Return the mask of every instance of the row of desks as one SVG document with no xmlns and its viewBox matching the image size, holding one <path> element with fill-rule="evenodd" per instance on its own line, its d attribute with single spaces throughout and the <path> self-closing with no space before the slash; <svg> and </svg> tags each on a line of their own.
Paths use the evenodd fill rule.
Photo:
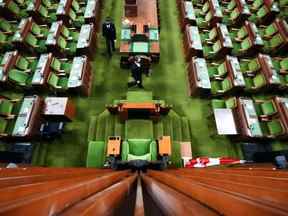
<svg viewBox="0 0 288 216">
<path fill-rule="evenodd" d="M 13 138 L 30 139 L 38 135 L 39 135 L 39 131 L 41 124 L 44 121 L 70 121 L 74 118 L 75 114 L 75 107 L 71 100 L 65 97 L 48 97 L 44 99 L 38 96 L 28 96 L 23 99 L 20 109 L 19 113 L 16 115 L 16 119 L 12 133 L 7 138 Z"/>
<path fill-rule="evenodd" d="M 78 56 L 74 57 L 71 63 L 72 64 L 71 69 L 68 75 L 68 81 L 67 86 L 68 90 L 81 93 L 84 95 L 89 95 L 92 79 L 92 75 L 91 66 L 89 60 L 87 56 Z M 43 54 L 39 57 L 38 62 L 36 68 L 32 76 L 32 80 L 31 85 L 36 88 L 48 88 L 47 84 L 48 78 L 50 74 L 53 70 L 51 66 L 54 57 L 52 53 L 46 53 L 48 54 Z M 6 52 L 2 61 L 4 64 L 1 63 L 0 69 L 1 85 L 3 85 L 7 82 L 9 70 L 15 67 L 15 64 L 20 55 L 18 51 L 11 52 Z"/>
<path fill-rule="evenodd" d="M 85 2 L 81 1 L 81 6 L 82 14 L 84 18 L 86 24 L 92 23 L 96 25 L 99 20 L 100 16 L 101 0 L 89 0 Z M 69 16 L 69 12 L 71 9 L 73 0 L 60 0 L 56 8 L 53 8 L 53 13 L 54 11 L 57 17 L 57 20 L 63 20 L 66 25 L 73 25 Z M 49 23 L 50 23 L 49 19 L 42 17 L 39 11 L 41 6 L 43 6 L 42 0 L 34 0 L 30 2 L 25 10 L 39 23 L 43 24 L 48 22 Z M 13 12 L 6 8 L 10 2 L 17 2 L 13 0 L 1 0 L 0 3 L 0 12 L 3 12 L 3 15 L 8 18 L 11 19 L 16 18 L 20 18 L 15 14 L 13 14 Z M 21 5 L 18 5 L 18 3 L 15 4 L 22 7 L 25 4 Z M 47 9 L 51 11 L 51 8 Z"/>
<path fill-rule="evenodd" d="M 218 59 L 228 54 L 230 54 L 233 49 L 233 44 L 239 42 L 233 41 L 233 43 L 227 27 L 225 24 L 217 23 L 215 27 L 210 30 L 204 30 L 200 32 L 197 26 L 186 25 L 184 37 L 184 46 L 186 54 L 186 60 L 189 61 L 193 55 L 194 56 L 202 57 L 204 53 L 203 52 L 203 46 L 209 46 L 202 40 L 203 34 L 209 34 L 209 32 L 214 31 L 216 36 L 213 40 L 212 47 L 217 41 L 221 46 L 213 58 Z M 248 32 L 247 38 L 248 37 L 251 45 L 249 49 L 235 53 L 237 55 L 253 55 L 259 51 L 265 45 L 254 23 L 246 21 L 242 27 Z"/>
<path fill-rule="evenodd" d="M 76 55 L 87 55 L 93 57 L 96 47 L 96 30 L 95 25 L 91 23 L 82 25 L 80 30 L 78 39 L 76 42 Z M 59 56 L 63 56 L 67 55 L 65 49 L 63 50 L 57 43 L 60 36 L 63 38 L 65 38 L 61 33 L 65 26 L 62 20 L 52 23 L 52 24 L 49 30 L 48 37 L 44 38 L 46 47 L 48 51 L 53 53 Z M 29 50 L 33 53 L 35 52 L 29 45 L 25 43 L 25 39 L 31 31 L 32 26 L 34 22 L 32 18 L 22 19 L 18 27 L 18 29 L 13 38 L 13 42 L 14 42 L 16 47 L 23 50 Z M 69 31 L 79 32 L 75 28 L 70 29 L 68 28 Z M 71 40 L 65 39 L 65 40 L 69 42 Z M 48 29 L 48 26 L 45 27 Z"/>
<path fill-rule="evenodd" d="M 266 55 L 259 53 L 255 58 L 258 63 L 260 67 L 259 71 L 253 74 L 245 73 L 247 71 L 241 71 L 240 64 L 237 57 L 227 55 L 224 60 L 227 73 L 227 77 L 231 80 L 232 84 L 232 91 L 238 92 L 249 91 L 253 92 L 267 89 L 268 90 L 274 90 L 276 89 L 281 90 L 286 89 L 286 84 L 284 87 L 280 80 L 280 76 L 274 67 L 272 62 L 272 58 L 268 55 Z M 190 86 L 190 92 L 192 96 L 197 94 L 202 95 L 210 94 L 211 84 L 211 79 L 209 76 L 208 67 L 205 58 L 192 58 L 189 64 L 188 69 L 189 80 Z M 254 77 L 259 73 L 263 75 L 265 80 L 265 84 L 258 89 L 250 89 L 246 88 L 246 84 L 245 77 Z M 211 68 L 216 66 L 210 65 Z"/>
<path fill-rule="evenodd" d="M 261 121 L 256 111 L 253 100 L 248 98 L 236 98 L 236 107 L 232 109 L 224 108 L 220 108 L 214 109 L 214 115 L 216 123 L 218 135 L 239 135 L 243 138 L 261 138 L 266 137 L 262 130 L 260 123 Z M 277 108 L 278 112 L 277 117 L 285 127 L 286 135 L 284 134 L 284 138 L 287 137 L 288 131 L 288 99 L 281 97 L 274 97 L 273 101 Z"/>
<path fill-rule="evenodd" d="M 126 5 L 125 10 L 137 10 L 137 13 L 132 13 L 133 15 L 129 15 L 130 13 L 126 13 L 126 17 L 125 14 L 122 19 L 122 24 L 120 50 L 120 54 L 124 56 L 142 54 L 151 56 L 153 60 L 158 61 L 160 55 L 159 32 L 158 11 L 157 4 L 157 0 L 137 0 L 135 5 L 129 5 L 127 1 Z"/>
</svg>

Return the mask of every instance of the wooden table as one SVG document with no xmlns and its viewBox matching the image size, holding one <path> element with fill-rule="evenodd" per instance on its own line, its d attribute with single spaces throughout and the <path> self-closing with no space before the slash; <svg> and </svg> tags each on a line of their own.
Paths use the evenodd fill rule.
<svg viewBox="0 0 288 216">
<path fill-rule="evenodd" d="M 192 56 L 196 56 L 201 57 L 203 54 L 203 49 L 201 39 L 198 28 L 199 27 L 195 26 L 186 25 L 185 32 L 184 45 L 186 56 L 186 61 L 190 61 L 192 57 Z"/>
<path fill-rule="evenodd" d="M 51 53 L 48 54 L 42 54 L 39 59 L 37 64 L 36 69 L 33 75 L 31 84 L 32 84 L 33 87 L 40 87 L 47 84 L 48 77 L 50 73 L 50 66 L 53 58 Z"/>
<path fill-rule="evenodd" d="M 213 110 L 216 123 L 217 131 L 219 135 L 236 135 L 238 134 L 237 129 L 232 109 L 226 109 L 218 108 Z"/>
<path fill-rule="evenodd" d="M 237 57 L 227 55 L 225 59 L 225 61 L 228 73 L 228 76 L 231 78 L 233 86 L 234 87 L 242 89 L 246 88 L 245 87 L 245 80 L 242 72 L 240 66 L 240 64 Z"/>
<path fill-rule="evenodd" d="M 91 67 L 87 56 L 77 56 L 79 57 L 74 57 L 73 60 L 71 69 L 68 80 L 67 87 L 68 85 L 68 90 L 73 92 L 77 92 L 86 96 L 88 96 L 90 92 L 92 78 Z"/>
<path fill-rule="evenodd" d="M 1 85 L 3 85 L 5 81 L 6 82 L 8 78 L 8 74 L 9 70 L 13 67 L 19 54 L 18 55 L 18 51 L 12 51 L 10 52 L 6 52 L 3 57 L 2 61 L 0 63 L 0 79 Z"/>
<path fill-rule="evenodd" d="M 209 75 L 207 66 L 206 61 L 204 58 L 192 58 L 192 59 L 189 64 L 188 68 L 188 72 L 190 88 L 190 95 L 202 94 L 206 94 L 210 93 L 211 89 L 211 85 Z"/>
<path fill-rule="evenodd" d="M 261 129 L 259 121 L 254 104 L 252 99 L 241 98 L 237 98 L 237 107 L 235 110 L 235 115 L 237 115 L 237 122 L 239 130 L 241 130 L 241 135 L 245 138 L 259 138 L 263 137 L 263 133 Z"/>
<path fill-rule="evenodd" d="M 44 109 L 42 115 L 43 113 L 43 117 L 47 120 L 56 121 L 72 121 L 75 116 L 76 112 L 76 110 L 72 100 L 67 97 L 47 97 L 45 100 Z"/>
<path fill-rule="evenodd" d="M 35 135 L 39 134 L 39 132 L 41 120 L 40 116 L 42 107 L 42 99 L 38 96 L 28 96 L 30 97 L 25 97 L 22 102 L 22 104 L 16 120 L 14 128 L 12 132 L 12 137 L 19 138 L 30 138 L 34 136 Z"/>
<path fill-rule="evenodd" d="M 122 20 L 123 26 L 121 35 L 123 35 L 123 29 L 125 32 L 125 34 L 130 34 L 129 38 L 126 37 L 121 39 L 120 48 L 120 53 L 123 55 L 132 55 L 143 54 L 151 56 L 153 61 L 158 61 L 160 54 L 159 35 L 159 31 L 158 29 L 159 25 L 158 21 L 157 0 L 137 0 L 137 16 L 124 16 Z M 139 36 L 143 36 L 143 40 L 139 40 L 133 39 Z M 132 26 L 135 26 L 136 32 L 132 31 Z M 157 30 L 157 40 L 154 36 Z M 148 33 L 144 30 L 148 28 Z M 128 32 L 127 29 L 131 30 Z"/>
</svg>

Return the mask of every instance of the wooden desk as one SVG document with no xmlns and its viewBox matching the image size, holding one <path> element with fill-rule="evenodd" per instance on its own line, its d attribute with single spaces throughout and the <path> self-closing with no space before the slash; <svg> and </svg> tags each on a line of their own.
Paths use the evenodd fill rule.
<svg viewBox="0 0 288 216">
<path fill-rule="evenodd" d="M 216 24 L 221 22 L 223 18 L 222 10 L 218 0 L 208 0 L 211 13 L 212 13 L 212 18 L 209 25 L 212 26 L 216 26 Z"/>
<path fill-rule="evenodd" d="M 216 26 L 217 34 L 221 44 L 221 48 L 219 52 L 218 53 L 219 59 L 222 56 L 229 54 L 230 52 L 233 48 L 232 40 L 231 40 L 227 26 L 224 24 L 217 23 Z"/>
<path fill-rule="evenodd" d="M 194 26 L 186 25 L 185 31 L 184 46 L 185 51 L 186 55 L 186 61 L 190 61 L 192 57 L 193 56 L 203 57 L 203 49 L 201 39 L 199 32 L 198 27 Z"/>
<path fill-rule="evenodd" d="M 248 51 L 247 49 L 247 53 L 251 53 L 251 55 L 257 52 L 259 52 L 264 45 L 264 43 L 261 37 L 256 25 L 253 23 L 249 21 L 245 21 L 244 27 L 245 26 L 247 33 L 248 31 L 248 36 L 252 44 L 252 45 Z"/>
<path fill-rule="evenodd" d="M 258 117 L 255 109 L 254 104 L 252 99 L 241 98 L 237 98 L 237 106 L 235 110 L 234 108 L 234 113 L 236 117 L 236 119 L 239 131 L 241 131 L 240 134 L 245 138 L 262 138 L 263 136 Z"/>
<path fill-rule="evenodd" d="M 218 134 L 221 135 L 236 135 L 238 134 L 233 112 L 232 109 L 223 109 L 218 108 L 213 110 Z"/>
<path fill-rule="evenodd" d="M 119 104 L 118 107 L 118 112 L 122 121 L 129 119 L 129 114 L 131 119 L 131 114 L 133 117 L 133 114 L 138 114 L 146 118 L 151 118 L 154 120 L 158 120 L 160 116 L 160 105 L 152 102 L 150 103 L 151 102 L 144 103 L 146 102 L 140 103 L 142 102 L 137 103 L 129 102 L 125 102 L 127 103 Z"/>
<path fill-rule="evenodd" d="M 90 95 L 92 77 L 91 68 L 89 61 L 87 56 L 80 56 L 78 57 L 74 57 L 73 60 L 71 70 L 69 75 L 68 82 L 67 87 L 68 85 L 68 90 L 73 92 L 77 92 L 86 96 Z"/>
<path fill-rule="evenodd" d="M 86 4 L 86 9 L 85 7 L 84 15 L 85 23 L 87 24 L 92 23 L 96 26 L 97 26 L 97 22 L 100 21 L 100 10 L 101 6 L 100 4 L 100 0 L 88 0 Z"/>
<path fill-rule="evenodd" d="M 188 75 L 190 87 L 190 96 L 199 94 L 202 95 L 206 95 L 210 93 L 211 89 L 211 84 L 210 82 L 208 70 L 206 62 L 204 58 L 192 58 L 189 64 L 188 69 Z"/>
<path fill-rule="evenodd" d="M 259 63 L 261 66 L 261 71 L 263 74 L 269 86 L 268 87 L 270 88 L 279 87 L 281 83 L 279 75 L 275 69 L 274 68 L 271 57 L 269 55 L 259 54 L 258 54 L 257 58 Z"/>
<path fill-rule="evenodd" d="M 123 34 L 123 30 L 126 31 L 125 34 L 131 34 L 128 38 L 126 37 L 121 39 L 120 48 L 120 53 L 123 55 L 133 55 L 144 54 L 152 57 L 152 61 L 158 61 L 160 56 L 159 33 L 159 29 L 157 5 L 157 0 L 137 0 L 137 16 L 124 16 L 122 19 L 123 26 L 122 29 L 122 36 Z M 140 41 L 138 40 L 136 41 L 133 39 L 135 35 L 141 35 L 147 39 Z M 132 26 L 136 25 L 136 32 L 132 31 Z M 144 32 L 144 26 L 148 26 L 148 32 Z M 157 33 L 157 39 L 153 36 Z M 133 47 L 139 47 L 141 48 L 137 49 Z M 145 47 L 145 49 L 141 47 Z"/>
<path fill-rule="evenodd" d="M 283 124 L 285 128 L 286 132 L 287 135 L 288 131 L 288 98 L 283 97 L 279 97 L 277 96 L 273 98 L 274 101 L 278 111 L 281 121 Z"/>
<path fill-rule="evenodd" d="M 74 119 L 76 112 L 75 106 L 72 101 L 72 100 L 67 97 L 47 97 L 45 100 L 43 114 L 42 112 L 43 117 L 47 120 L 56 121 L 71 121 Z"/>
<path fill-rule="evenodd" d="M 160 138 L 158 142 L 158 146 L 159 150 L 158 152 L 160 156 L 170 156 L 171 154 L 171 140 L 170 136 L 164 136 Z"/>
<path fill-rule="evenodd" d="M 42 99 L 38 96 L 30 96 L 24 98 L 18 115 L 15 124 L 14 128 L 12 132 L 12 137 L 19 138 L 31 138 L 39 133 L 40 126 L 41 122 L 40 113 L 41 115 L 42 103 L 43 103 Z"/>
<path fill-rule="evenodd" d="M 246 0 L 234 0 L 236 3 L 236 7 L 238 10 L 240 14 L 235 20 L 234 23 L 236 25 L 240 25 L 244 23 L 244 21 L 248 19 L 251 15 L 251 13 L 249 9 L 248 4 L 244 1 Z"/>
<path fill-rule="evenodd" d="M 60 3 L 59 1 L 58 7 L 56 11 L 57 20 L 61 20 L 67 25 L 71 24 L 70 23 L 70 19 L 68 14 L 72 4 L 72 0 L 60 0 Z"/>
<path fill-rule="evenodd" d="M 0 84 L 3 88 L 4 83 L 7 81 L 8 77 L 8 73 L 10 69 L 14 66 L 18 56 L 18 51 L 12 51 L 10 52 L 6 52 L 4 55 L 2 60 L 0 64 Z"/>
<path fill-rule="evenodd" d="M 32 27 L 32 23 L 33 23 L 31 16 L 30 18 L 25 18 L 21 19 L 20 23 L 19 23 L 16 31 L 13 37 L 12 41 L 17 45 L 19 45 L 19 43 L 23 43 L 24 39 L 30 31 Z"/>
<path fill-rule="evenodd" d="M 245 88 L 245 80 L 242 72 L 240 66 L 240 64 L 237 57 L 227 55 L 225 59 L 225 63 L 227 68 L 228 76 L 231 78 L 233 87 L 238 89 L 241 90 Z"/>
<path fill-rule="evenodd" d="M 32 84 L 33 87 L 42 87 L 42 86 L 47 84 L 47 82 L 50 72 L 50 66 L 53 59 L 52 53 L 48 53 L 50 54 L 42 54 L 39 59 L 37 64 L 36 69 L 33 75 L 31 84 Z"/>
<path fill-rule="evenodd" d="M 90 23 L 92 24 L 86 24 L 81 26 L 81 31 L 80 29 L 79 37 L 77 43 L 77 52 L 76 50 L 77 55 L 87 55 L 91 57 L 94 55 L 96 44 L 96 34 L 94 30 L 94 24 Z"/>
<path fill-rule="evenodd" d="M 283 19 L 276 19 L 274 22 L 276 25 L 278 29 L 278 33 L 280 34 L 283 41 L 283 42 L 279 47 L 278 46 L 276 50 L 272 50 L 273 53 L 275 53 L 279 51 L 280 50 L 288 50 L 288 27 L 287 22 Z"/>
<path fill-rule="evenodd" d="M 185 26 L 189 24 L 190 25 L 196 25 L 196 15 L 194 10 L 193 5 L 191 1 L 185 1 L 181 0 L 180 3 L 180 9 L 181 19 L 180 21 L 182 30 L 185 30 Z"/>
</svg>

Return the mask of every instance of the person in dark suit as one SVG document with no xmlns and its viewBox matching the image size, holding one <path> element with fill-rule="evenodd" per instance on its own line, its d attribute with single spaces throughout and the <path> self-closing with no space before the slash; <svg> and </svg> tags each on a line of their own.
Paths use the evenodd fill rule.
<svg viewBox="0 0 288 216">
<path fill-rule="evenodd" d="M 132 76 L 134 80 L 134 81 L 128 83 L 128 87 L 132 87 L 136 85 L 140 88 L 144 88 L 142 84 L 142 71 L 141 58 L 137 56 L 133 59 L 133 60 L 131 64 L 131 70 Z"/>
<path fill-rule="evenodd" d="M 105 36 L 106 41 L 106 45 L 107 51 L 110 57 L 112 56 L 112 51 L 115 51 L 115 46 L 116 34 L 116 30 L 115 26 L 110 17 L 107 17 L 105 21 L 102 25 L 102 34 L 104 38 Z"/>
</svg>

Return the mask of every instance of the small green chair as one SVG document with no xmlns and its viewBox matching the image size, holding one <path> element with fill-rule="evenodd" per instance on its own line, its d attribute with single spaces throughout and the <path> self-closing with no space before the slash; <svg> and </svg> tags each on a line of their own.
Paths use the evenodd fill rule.
<svg viewBox="0 0 288 216">
<path fill-rule="evenodd" d="M 265 137 L 270 138 L 275 138 L 286 134 L 284 127 L 279 119 L 274 119 L 270 121 L 264 121 L 260 122 L 261 129 Z"/>
<path fill-rule="evenodd" d="M 226 63 L 224 62 L 220 64 L 220 65 L 212 67 L 209 67 L 208 70 L 209 76 L 212 78 L 219 78 L 224 77 L 227 73 Z"/>
<path fill-rule="evenodd" d="M 256 99 L 255 104 L 256 111 L 258 116 L 262 118 L 267 118 L 272 116 L 278 113 L 278 111 L 273 101 L 272 100 L 264 101 L 257 101 Z"/>
<path fill-rule="evenodd" d="M 267 84 L 266 80 L 263 74 L 262 73 L 258 73 L 255 77 L 247 77 L 245 78 L 246 88 L 249 90 L 258 90 L 263 87 Z"/>
<path fill-rule="evenodd" d="M 15 120 L 13 119 L 9 119 L 2 117 L 0 117 L 0 137 L 6 137 L 10 135 L 11 135 L 12 132 L 15 124 Z"/>
<path fill-rule="evenodd" d="M 52 74 L 51 72 L 48 79 L 48 83 L 53 89 L 58 90 L 66 91 L 68 87 L 68 78 L 66 77 L 61 77 L 52 72 Z"/>
<path fill-rule="evenodd" d="M 232 109 L 236 107 L 237 105 L 236 98 L 234 97 L 232 97 L 225 100 L 221 99 L 213 99 L 212 102 L 212 108 L 214 109 L 221 108 L 225 108 Z"/>
<path fill-rule="evenodd" d="M 8 34 L 14 33 L 16 29 L 10 22 L 5 19 L 4 19 L 0 17 L 0 29 L 3 33 Z"/>
<path fill-rule="evenodd" d="M 13 116 L 14 118 L 14 115 L 12 114 L 14 106 L 15 106 L 15 102 L 14 104 L 11 100 L 8 99 L 5 99 L 1 98 L 0 101 L 0 116 L 8 117 L 12 117 Z"/>
<path fill-rule="evenodd" d="M 231 82 L 230 79 L 227 78 L 221 81 L 216 80 L 211 82 L 211 92 L 213 95 L 224 94 L 227 92 L 233 88 L 231 87 L 233 87 Z"/>
<path fill-rule="evenodd" d="M 11 69 L 8 74 L 8 79 L 13 83 L 14 83 L 19 86 L 24 87 L 30 87 L 32 80 L 32 75 L 28 73 L 21 70 L 13 69 Z"/>
</svg>

